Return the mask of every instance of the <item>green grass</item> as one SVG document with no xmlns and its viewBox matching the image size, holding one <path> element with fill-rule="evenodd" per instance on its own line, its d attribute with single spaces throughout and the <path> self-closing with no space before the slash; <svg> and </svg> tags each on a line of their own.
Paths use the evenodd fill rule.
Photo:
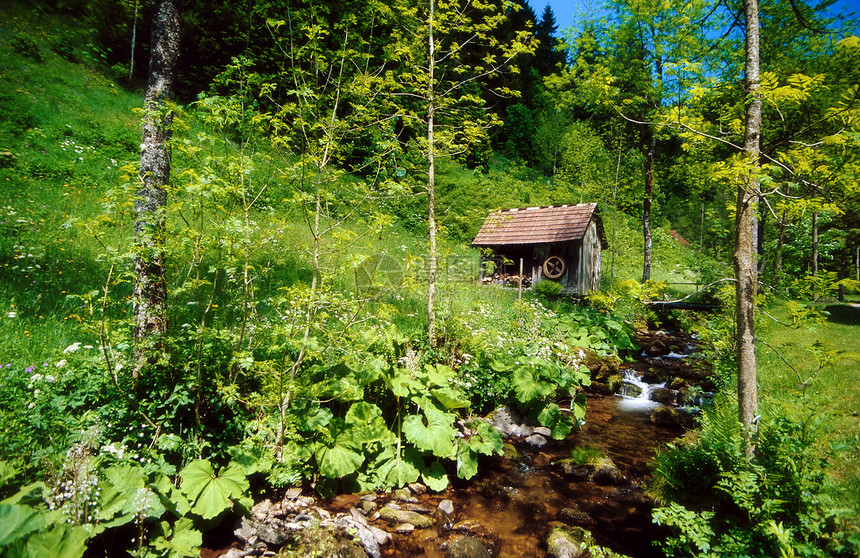
<svg viewBox="0 0 860 558">
<path fill-rule="evenodd" d="M 811 427 L 815 427 L 822 452 L 834 451 L 830 460 L 832 476 L 847 503 L 860 508 L 860 393 L 858 371 L 860 363 L 860 308 L 834 303 L 819 306 L 831 314 L 818 323 L 804 323 L 797 327 L 787 327 L 792 321 L 789 309 L 785 304 L 774 305 L 764 310 L 774 318 L 762 317 L 758 331 L 759 343 L 759 395 L 763 412 L 773 414 L 780 413 L 808 423 Z"/>
</svg>

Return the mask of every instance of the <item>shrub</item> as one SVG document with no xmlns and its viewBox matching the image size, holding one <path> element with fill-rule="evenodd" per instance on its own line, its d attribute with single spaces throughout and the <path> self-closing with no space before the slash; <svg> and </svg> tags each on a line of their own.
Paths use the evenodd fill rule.
<svg viewBox="0 0 860 558">
<path fill-rule="evenodd" d="M 722 405 L 722 411 L 713 410 L 705 415 L 700 439 L 695 443 L 674 443 L 658 455 L 653 493 L 664 506 L 653 511 L 654 522 L 671 527 L 675 533 L 661 544 L 667 556 L 856 556 L 860 548 L 860 534 L 845 531 L 849 514 L 832 505 L 825 495 L 826 463 L 814 446 L 814 435 L 807 422 L 799 422 L 780 417 L 761 423 L 754 460 L 746 460 L 743 434 L 730 405 Z"/>
<path fill-rule="evenodd" d="M 540 296 L 550 298 L 557 296 L 561 293 L 562 287 L 560 283 L 554 281 L 542 280 L 534 284 L 532 288 L 534 293 Z"/>
<path fill-rule="evenodd" d="M 43 62 L 44 58 L 41 53 L 37 44 L 34 40 L 26 36 L 16 36 L 11 43 L 13 49 L 20 54 L 37 62 Z"/>
</svg>

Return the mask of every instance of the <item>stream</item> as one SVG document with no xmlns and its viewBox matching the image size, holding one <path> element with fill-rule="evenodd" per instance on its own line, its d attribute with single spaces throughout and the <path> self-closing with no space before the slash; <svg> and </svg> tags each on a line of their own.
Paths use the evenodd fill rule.
<svg viewBox="0 0 860 558">
<path fill-rule="evenodd" d="M 442 493 L 430 493 L 420 485 L 391 494 L 341 494 L 325 500 L 296 496 L 304 490 L 293 488 L 294 495 L 275 505 L 267 501 L 267 510 L 297 504 L 301 498 L 328 517 L 361 516 L 362 527 L 391 538 L 374 551 L 387 558 L 444 558 L 450 545 L 466 537 L 478 540 L 484 550 L 470 555 L 507 558 L 543 558 L 548 556 L 547 535 L 556 526 L 579 526 L 591 532 L 596 543 L 631 558 L 646 558 L 662 556 L 654 543 L 667 535 L 665 531 L 651 522 L 652 503 L 645 491 L 658 448 L 682 435 L 685 427 L 694 426 L 692 415 L 679 409 L 679 404 L 701 405 L 701 398 L 710 396 L 709 367 L 694 356 L 696 342 L 687 335 L 664 332 L 649 332 L 638 335 L 643 350 L 632 362 L 608 365 L 603 361 L 596 363 L 587 397 L 586 424 L 563 440 L 507 437 L 505 455 L 482 459 L 478 475 L 468 481 L 456 480 Z M 607 465 L 583 467 L 569 459 L 574 448 L 591 448 L 612 461 Z M 422 515 L 426 528 L 415 527 L 409 519 L 389 522 L 382 519 L 379 512 L 390 506 Z M 226 539 L 208 546 L 202 557 L 220 556 L 238 543 Z"/>
<path fill-rule="evenodd" d="M 492 457 L 482 462 L 479 475 L 469 481 L 455 483 L 441 494 L 421 494 L 416 505 L 433 511 L 445 499 L 453 501 L 454 515 L 446 521 L 438 521 L 435 526 L 406 533 L 392 533 L 393 540 L 382 549 L 383 556 L 400 558 L 413 557 L 443 558 L 450 542 L 466 534 L 484 541 L 495 557 L 547 557 L 546 538 L 552 526 L 577 525 L 591 531 L 597 543 L 633 558 L 662 556 L 653 543 L 667 534 L 651 522 L 651 502 L 644 492 L 644 485 L 651 472 L 651 462 L 659 446 L 681 436 L 682 428 L 654 425 L 649 417 L 653 410 L 664 405 L 650 399 L 659 393 L 676 391 L 665 388 L 667 381 L 680 377 L 691 365 L 668 339 L 648 341 L 666 347 L 641 356 L 622 371 L 624 382 L 619 394 L 588 394 L 586 425 L 559 442 L 551 440 L 538 450 L 518 439 L 509 439 L 518 451 L 515 457 Z M 602 483 L 573 477 L 555 462 L 570 457 L 571 450 L 578 446 L 597 448 L 614 462 L 624 478 L 618 482 Z M 359 504 L 359 495 L 341 495 L 326 501 L 324 507 L 333 512 L 344 512 Z"/>
<path fill-rule="evenodd" d="M 445 543 L 466 534 L 488 541 L 495 557 L 546 557 L 545 539 L 550 529 L 558 524 L 579 525 L 591 531 L 597 543 L 634 558 L 660 556 L 651 543 L 663 533 L 650 522 L 651 505 L 643 493 L 642 486 L 650 471 L 649 462 L 654 457 L 657 446 L 678 437 L 678 430 L 658 427 L 649 423 L 647 410 L 650 405 L 632 403 L 626 397 L 593 395 L 588 398 L 588 421 L 582 430 L 561 441 L 551 441 L 538 451 L 520 442 L 515 444 L 521 457 L 515 459 L 496 457 L 485 460 L 478 476 L 459 486 L 454 486 L 439 494 L 418 495 L 419 504 L 432 510 L 445 498 L 454 502 L 454 519 L 445 525 L 402 534 L 394 533 L 392 541 L 382 549 L 383 557 L 424 557 L 441 558 L 445 556 Z M 597 447 L 610 457 L 626 478 L 618 485 L 604 485 L 589 481 L 570 480 L 554 461 L 570 457 L 570 452 L 576 445 Z M 340 495 L 326 502 L 324 507 L 333 512 L 346 511 L 358 503 L 359 495 Z"/>
</svg>

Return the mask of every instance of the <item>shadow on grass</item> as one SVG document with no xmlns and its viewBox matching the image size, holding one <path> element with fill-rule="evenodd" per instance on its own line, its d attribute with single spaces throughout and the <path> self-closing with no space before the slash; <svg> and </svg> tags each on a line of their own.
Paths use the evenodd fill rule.
<svg viewBox="0 0 860 558">
<path fill-rule="evenodd" d="M 856 303 L 851 304 L 832 304 L 825 307 L 824 310 L 830 314 L 828 320 L 831 322 L 847 325 L 860 325 L 860 304 Z"/>
</svg>

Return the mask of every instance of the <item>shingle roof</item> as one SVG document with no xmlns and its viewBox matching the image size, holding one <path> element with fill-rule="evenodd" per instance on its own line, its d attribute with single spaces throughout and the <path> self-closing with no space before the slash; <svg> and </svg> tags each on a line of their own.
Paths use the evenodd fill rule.
<svg viewBox="0 0 860 558">
<path fill-rule="evenodd" d="M 596 203 L 584 204 L 526 208 L 495 211 L 489 214 L 472 244 L 478 246 L 527 245 L 578 241 L 582 239 L 592 218 L 596 219 L 599 234 L 604 249 L 607 244 Z"/>
</svg>

